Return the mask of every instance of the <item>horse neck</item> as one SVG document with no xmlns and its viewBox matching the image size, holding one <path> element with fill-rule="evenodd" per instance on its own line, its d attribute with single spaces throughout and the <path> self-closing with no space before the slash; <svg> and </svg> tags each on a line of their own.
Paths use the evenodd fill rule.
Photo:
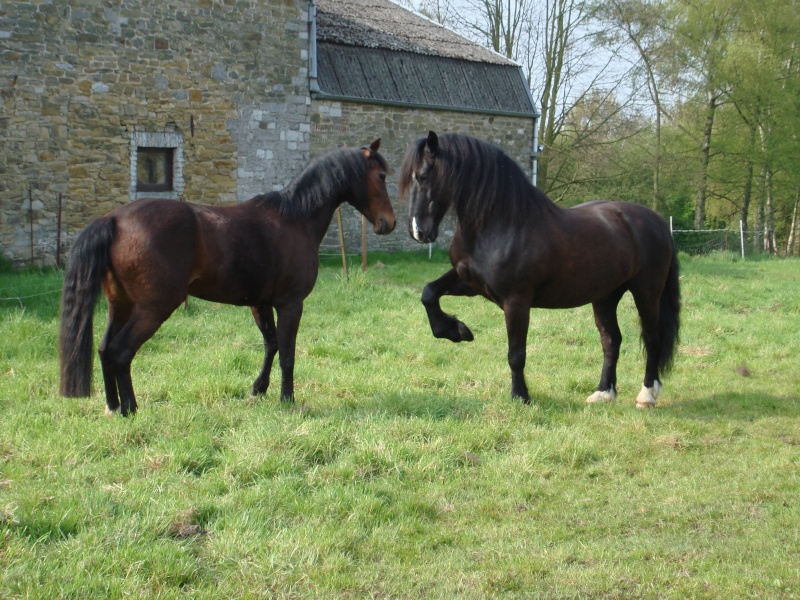
<svg viewBox="0 0 800 600">
<path fill-rule="evenodd" d="M 562 216 L 564 209 L 551 200 L 544 192 L 532 185 L 521 193 L 526 196 L 527 206 L 524 212 L 511 219 L 501 210 L 489 210 L 483 222 L 478 222 L 468 214 L 467 203 L 460 201 L 468 195 L 456 195 L 453 204 L 448 208 L 454 210 L 465 239 L 472 239 L 481 232 L 493 227 L 498 226 L 504 229 L 519 227 L 530 229 L 534 227 L 548 227 Z"/>
<path fill-rule="evenodd" d="M 328 230 L 336 210 L 343 204 L 347 195 L 347 190 L 326 194 L 321 202 L 316 203 L 303 214 L 294 217 L 295 221 L 302 222 L 306 227 L 310 236 L 318 246 L 320 245 Z M 287 203 L 302 203 L 304 199 L 293 197 L 295 192 L 288 187 L 284 192 Z"/>
<path fill-rule="evenodd" d="M 315 214 L 311 215 L 308 221 L 309 225 L 309 230 L 313 239 L 318 246 L 321 244 L 330 226 L 335 212 L 344 201 L 340 198 L 320 207 Z"/>
<path fill-rule="evenodd" d="M 291 183 L 281 192 L 286 202 L 296 207 L 295 219 L 305 222 L 314 240 L 320 244 L 329 227 L 336 209 L 353 195 L 354 180 L 363 175 L 360 171 L 361 162 L 364 158 L 359 154 L 355 155 L 351 152 L 343 151 L 324 156 L 313 162 Z"/>
</svg>

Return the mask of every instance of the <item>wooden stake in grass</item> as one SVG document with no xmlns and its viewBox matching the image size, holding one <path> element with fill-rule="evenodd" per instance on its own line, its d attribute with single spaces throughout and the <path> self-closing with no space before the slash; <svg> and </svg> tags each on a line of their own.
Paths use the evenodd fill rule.
<svg viewBox="0 0 800 600">
<path fill-rule="evenodd" d="M 343 228 L 343 223 L 341 213 L 341 207 L 339 207 L 336 212 L 339 235 L 340 248 L 342 259 L 343 268 L 345 273 L 346 279 L 350 280 L 349 279 L 349 275 L 347 262 L 345 248 L 345 244 Z"/>
</svg>

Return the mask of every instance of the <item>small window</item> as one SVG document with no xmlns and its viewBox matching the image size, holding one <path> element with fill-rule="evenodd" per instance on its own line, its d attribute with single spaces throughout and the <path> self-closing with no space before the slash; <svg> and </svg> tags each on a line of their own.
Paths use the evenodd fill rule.
<svg viewBox="0 0 800 600">
<path fill-rule="evenodd" d="M 174 148 L 137 147 L 136 177 L 136 192 L 173 192 L 173 166 Z"/>
</svg>

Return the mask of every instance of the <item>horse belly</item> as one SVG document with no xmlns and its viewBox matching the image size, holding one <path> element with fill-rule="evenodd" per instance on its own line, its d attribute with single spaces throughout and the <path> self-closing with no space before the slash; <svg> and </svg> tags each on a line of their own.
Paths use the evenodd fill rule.
<svg viewBox="0 0 800 600">
<path fill-rule="evenodd" d="M 532 298 L 532 307 L 543 308 L 563 309 L 574 308 L 599 301 L 626 284 L 633 275 L 631 268 L 619 268 L 621 269 L 600 270 L 593 272 L 573 272 L 569 270 L 563 271 L 540 283 L 534 288 Z"/>
</svg>

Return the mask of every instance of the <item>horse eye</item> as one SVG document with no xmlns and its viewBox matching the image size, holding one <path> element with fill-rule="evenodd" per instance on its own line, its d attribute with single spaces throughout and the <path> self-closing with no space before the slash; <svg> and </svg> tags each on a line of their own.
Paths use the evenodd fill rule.
<svg viewBox="0 0 800 600">
<path fill-rule="evenodd" d="M 386 179 L 386 173 L 384 172 L 380 172 L 378 175 L 378 177 L 380 181 L 385 181 Z"/>
</svg>

